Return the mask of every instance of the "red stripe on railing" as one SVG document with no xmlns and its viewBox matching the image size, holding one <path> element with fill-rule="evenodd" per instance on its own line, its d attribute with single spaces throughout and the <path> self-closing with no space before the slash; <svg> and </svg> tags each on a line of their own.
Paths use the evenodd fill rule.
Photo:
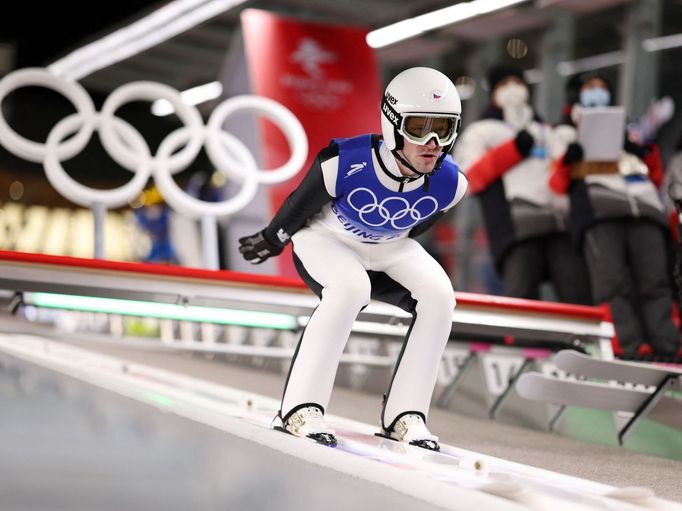
<svg viewBox="0 0 682 511">
<path fill-rule="evenodd" d="M 8 261 L 66 267 L 146 274 L 170 277 L 179 277 L 213 281 L 220 281 L 291 288 L 306 288 L 305 284 L 297 279 L 274 276 L 252 274 L 222 270 L 211 270 L 158 264 L 130 262 L 83 258 L 11 251 L 0 251 L 0 261 Z"/>
<path fill-rule="evenodd" d="M 497 307 L 528 312 L 537 312 L 545 314 L 553 314 L 605 320 L 609 319 L 607 306 L 593 306 L 577 305 L 515 298 L 462 292 L 457 292 L 456 297 L 458 303 L 473 306 Z"/>
<path fill-rule="evenodd" d="M 94 259 L 0 250 L 0 261 L 9 261 L 23 263 L 108 271 L 146 274 L 167 277 L 181 277 L 215 282 L 217 281 L 269 286 L 293 289 L 306 289 L 306 285 L 301 280 L 285 277 L 244 273 L 224 270 L 210 270 L 158 264 L 128 262 Z M 457 304 L 476 307 L 502 308 L 532 313 L 549 314 L 599 320 L 608 320 L 608 306 L 587 306 L 566 304 L 462 292 L 456 292 Z"/>
</svg>

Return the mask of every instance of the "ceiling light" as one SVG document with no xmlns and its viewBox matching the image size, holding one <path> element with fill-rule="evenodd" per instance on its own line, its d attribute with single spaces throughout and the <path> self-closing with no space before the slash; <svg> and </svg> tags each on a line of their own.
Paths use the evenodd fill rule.
<svg viewBox="0 0 682 511">
<path fill-rule="evenodd" d="M 508 53 L 512 58 L 517 59 L 522 59 L 527 55 L 528 51 L 528 47 L 526 43 L 522 39 L 516 38 L 508 40 L 506 47 Z"/>
<path fill-rule="evenodd" d="M 557 64 L 557 71 L 560 76 L 569 76 L 583 72 L 621 64 L 625 62 L 625 54 L 621 51 L 616 51 L 592 56 L 571 61 L 564 61 Z M 532 68 L 524 71 L 524 80 L 529 84 L 537 84 L 543 82 L 544 78 L 544 72 L 539 68 Z"/>
<path fill-rule="evenodd" d="M 227 10 L 245 2 L 244 0 L 175 0 L 141 19 L 106 36 L 82 47 L 49 65 L 48 69 L 57 75 L 76 80 L 80 79 L 98 70 L 123 60 L 161 43 L 206 21 Z"/>
<path fill-rule="evenodd" d="M 184 103 L 190 105 L 195 105 L 220 97 L 223 91 L 222 83 L 215 81 L 209 83 L 194 87 L 186 90 L 180 93 L 181 98 Z M 174 113 L 175 110 L 170 101 L 163 99 L 158 99 L 152 105 L 151 110 L 154 115 L 159 116 L 166 116 Z"/>
<path fill-rule="evenodd" d="M 655 38 L 645 39 L 642 44 L 644 50 L 648 52 L 652 52 L 679 47 L 682 46 L 682 32 L 677 34 L 674 34 Z"/>
<path fill-rule="evenodd" d="M 195 8 L 206 0 L 176 0 L 165 5 L 159 9 L 131 24 L 109 34 L 102 38 L 77 49 L 66 56 L 52 63 L 48 68 L 56 74 L 60 75 L 69 68 L 73 68 L 86 61 L 95 58 L 104 52 L 120 46 L 133 39 L 145 34 L 145 32 L 156 28 L 161 25 L 169 22 L 187 10 Z"/>
<path fill-rule="evenodd" d="M 528 0 L 474 0 L 469 2 L 462 2 L 455 5 L 401 21 L 381 28 L 368 33 L 366 37 L 367 44 L 371 47 L 378 48 L 411 38 L 428 31 L 492 12 L 527 1 Z"/>
<path fill-rule="evenodd" d="M 562 76 L 568 76 L 597 69 L 623 64 L 626 60 L 624 51 L 616 51 L 605 53 L 571 61 L 560 62 L 557 66 L 558 73 Z"/>
</svg>

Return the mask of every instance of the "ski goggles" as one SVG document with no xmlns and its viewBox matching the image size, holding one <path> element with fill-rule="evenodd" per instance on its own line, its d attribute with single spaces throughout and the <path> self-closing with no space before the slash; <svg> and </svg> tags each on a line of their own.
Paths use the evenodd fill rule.
<svg viewBox="0 0 682 511">
<path fill-rule="evenodd" d="M 461 116 L 454 114 L 408 114 L 403 114 L 399 132 L 411 142 L 420 145 L 425 145 L 432 138 L 436 138 L 438 146 L 446 146 L 451 144 L 455 139 L 461 124 Z"/>
</svg>

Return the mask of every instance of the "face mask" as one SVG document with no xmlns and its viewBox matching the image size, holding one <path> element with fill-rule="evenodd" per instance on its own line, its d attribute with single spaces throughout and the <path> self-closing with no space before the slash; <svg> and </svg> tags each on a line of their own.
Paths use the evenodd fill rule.
<svg viewBox="0 0 682 511">
<path fill-rule="evenodd" d="M 497 88 L 494 93 L 493 99 L 496 104 L 503 109 L 507 107 L 515 107 L 527 103 L 529 95 L 528 90 L 525 86 L 518 83 L 511 82 Z"/>
<path fill-rule="evenodd" d="M 600 107 L 609 106 L 611 97 L 608 90 L 601 88 L 590 88 L 580 92 L 580 102 L 583 107 Z"/>
<path fill-rule="evenodd" d="M 529 104 L 524 103 L 516 106 L 508 106 L 502 109 L 504 121 L 509 124 L 514 128 L 518 130 L 521 129 L 526 129 L 533 118 L 533 111 Z"/>
</svg>

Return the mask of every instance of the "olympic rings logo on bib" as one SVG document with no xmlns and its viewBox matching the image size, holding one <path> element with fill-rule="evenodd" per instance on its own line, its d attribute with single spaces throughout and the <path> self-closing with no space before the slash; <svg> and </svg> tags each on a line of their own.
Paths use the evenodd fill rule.
<svg viewBox="0 0 682 511">
<path fill-rule="evenodd" d="M 163 197 L 173 209 L 192 218 L 225 216 L 238 212 L 253 199 L 260 183 L 267 184 L 282 182 L 294 176 L 302 168 L 308 153 L 307 137 L 299 120 L 284 105 L 264 97 L 244 95 L 226 99 L 213 111 L 206 125 L 196 107 L 185 104 L 177 90 L 159 83 L 146 81 L 132 82 L 115 89 L 106 99 L 100 112 L 96 111 L 92 100 L 80 84 L 57 76 L 44 69 L 26 68 L 7 74 L 0 82 L 0 104 L 13 90 L 28 86 L 42 86 L 64 95 L 76 107 L 76 113 L 61 120 L 52 128 L 44 144 L 24 138 L 12 129 L 0 110 L 0 144 L 15 155 L 30 161 L 43 164 L 48 180 L 64 197 L 84 207 L 100 204 L 110 208 L 123 206 L 139 196 L 151 175 Z M 222 129 L 227 117 L 243 110 L 260 113 L 277 125 L 283 132 L 291 148 L 290 159 L 278 168 L 270 170 L 259 169 L 252 153 L 238 138 Z M 134 174 L 133 178 L 122 187 L 106 190 L 89 188 L 76 181 L 65 172 L 61 162 L 77 155 L 86 147 L 94 131 L 98 131 L 103 147 L 117 163 Z M 171 103 L 184 126 L 168 134 L 154 155 L 139 131 L 121 118 L 115 116 L 115 112 L 125 103 L 142 100 L 153 101 L 164 98 Z M 226 177 L 243 185 L 236 195 L 221 202 L 209 202 L 197 199 L 183 191 L 173 180 L 172 175 L 184 170 L 196 157 L 204 145 L 212 165 Z"/>
<path fill-rule="evenodd" d="M 390 222 L 391 227 L 398 230 L 408 229 L 416 225 L 438 211 L 438 203 L 435 198 L 428 196 L 418 199 L 414 204 L 410 204 L 408 200 L 402 197 L 388 197 L 379 202 L 374 192 L 368 188 L 362 187 L 354 190 L 348 195 L 347 202 L 354 211 L 358 212 L 359 219 L 369 227 L 381 227 Z"/>
</svg>

